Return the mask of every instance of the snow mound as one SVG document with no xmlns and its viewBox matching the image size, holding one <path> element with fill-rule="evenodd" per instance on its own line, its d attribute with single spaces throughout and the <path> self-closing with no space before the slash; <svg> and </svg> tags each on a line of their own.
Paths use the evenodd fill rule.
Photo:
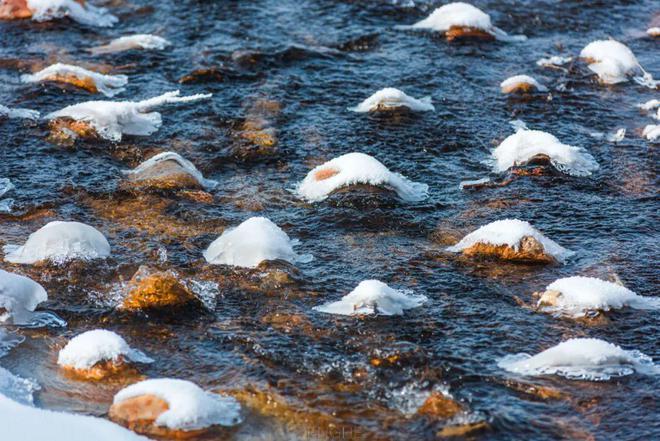
<svg viewBox="0 0 660 441">
<path fill-rule="evenodd" d="M 124 86 L 128 83 L 128 77 L 124 75 L 105 75 L 82 68 L 82 67 L 60 63 L 56 63 L 36 73 L 23 75 L 21 77 L 22 82 L 27 83 L 47 81 L 57 76 L 70 77 L 75 77 L 81 80 L 90 79 L 93 81 L 97 89 L 106 96 L 111 97 L 125 90 Z"/>
<path fill-rule="evenodd" d="M 40 284 L 27 277 L 5 271 L 0 268 L 0 309 L 5 309 L 6 311 L 0 315 L 0 323 L 7 322 L 14 324 L 26 324 L 30 322 L 34 311 L 39 304 L 48 300 L 47 292 Z"/>
<path fill-rule="evenodd" d="M 543 58 L 537 60 L 536 64 L 541 67 L 555 67 L 562 66 L 572 61 L 574 57 L 549 56 L 551 57 Z"/>
<path fill-rule="evenodd" d="M 651 37 L 660 37 L 660 27 L 652 27 L 647 29 L 646 34 Z"/>
<path fill-rule="evenodd" d="M 0 105 L 0 117 L 4 117 L 12 119 L 28 119 L 35 120 L 39 119 L 40 115 L 38 111 L 27 109 L 19 108 L 11 109 L 1 104 Z"/>
<path fill-rule="evenodd" d="M 93 6 L 87 2 L 84 6 L 74 0 L 27 0 L 28 7 L 32 12 L 32 19 L 40 22 L 67 17 L 81 24 L 100 27 L 111 27 L 118 22 L 118 18 L 109 13 L 107 9 Z"/>
<path fill-rule="evenodd" d="M 255 268 L 263 261 L 281 259 L 291 263 L 300 262 L 307 262 L 311 260 L 311 255 L 297 255 L 292 248 L 300 242 L 296 240 L 291 240 L 285 232 L 270 220 L 264 217 L 251 217 L 236 227 L 225 230 L 217 239 L 210 244 L 203 254 L 208 263 L 215 264 L 222 264 L 250 268 Z"/>
<path fill-rule="evenodd" d="M 652 124 L 651 125 L 647 125 L 643 130 L 643 131 L 642 135 L 648 140 L 652 142 L 657 142 L 660 138 L 660 125 L 656 125 Z"/>
<path fill-rule="evenodd" d="M 162 162 L 173 161 L 179 165 L 189 174 L 194 177 L 201 186 L 208 190 L 214 189 L 218 184 L 218 182 L 213 180 L 205 179 L 201 172 L 190 162 L 175 152 L 164 152 L 156 155 L 145 161 L 133 170 L 122 171 L 125 175 L 136 175 L 144 172 Z"/>
<path fill-rule="evenodd" d="M 618 377 L 632 374 L 636 371 L 654 373 L 658 371 L 651 358 L 637 351 L 627 351 L 615 345 L 602 340 L 590 338 L 575 338 L 561 343 L 534 356 L 527 354 L 508 355 L 499 361 L 498 367 L 517 374 L 529 376 L 558 375 L 573 380 L 606 381 L 613 377 Z"/>
<path fill-rule="evenodd" d="M 590 63 L 588 66 L 591 71 L 595 73 L 604 84 L 616 84 L 627 81 L 631 77 L 640 84 L 651 88 L 655 88 L 657 84 L 650 74 L 646 73 L 639 63 L 634 54 L 626 45 L 614 40 L 597 40 L 587 45 L 580 53 L 580 58 L 587 59 Z"/>
<path fill-rule="evenodd" d="M 301 198 L 311 202 L 317 202 L 326 199 L 330 193 L 342 187 L 358 184 L 368 184 L 376 186 L 382 186 L 395 191 L 402 200 L 409 202 L 418 202 L 428 198 L 428 185 L 414 182 L 399 174 L 392 172 L 378 160 L 366 154 L 353 152 L 343 155 L 314 168 L 296 187 L 296 192 Z"/>
<path fill-rule="evenodd" d="M 22 404 L 33 406 L 33 393 L 40 389 L 39 385 L 30 380 L 22 378 L 13 374 L 9 371 L 1 367 L 0 368 L 0 396 L 5 396 Z"/>
<path fill-rule="evenodd" d="M 112 40 L 109 44 L 90 49 L 93 54 L 104 54 L 120 52 L 134 49 L 155 50 L 162 50 L 171 45 L 171 42 L 159 36 L 148 34 L 137 34 L 135 35 L 125 36 Z"/>
<path fill-rule="evenodd" d="M 351 111 L 363 113 L 378 110 L 390 110 L 405 107 L 413 111 L 434 111 L 435 107 L 431 103 L 431 98 L 430 96 L 419 99 L 414 98 L 395 88 L 388 87 L 380 90 L 375 93 L 355 107 L 349 108 Z"/>
<path fill-rule="evenodd" d="M 500 86 L 503 93 L 511 93 L 509 91 L 518 87 L 526 85 L 533 87 L 536 91 L 541 92 L 548 92 L 548 88 L 541 84 L 534 78 L 530 76 L 526 75 L 517 75 L 508 78 L 501 83 Z"/>
<path fill-rule="evenodd" d="M 656 99 L 652 99 L 642 104 L 638 105 L 639 108 L 645 111 L 650 113 L 653 118 L 660 120 L 660 100 Z M 657 111 L 654 113 L 652 112 Z"/>
<path fill-rule="evenodd" d="M 105 330 L 99 329 L 85 332 L 71 339 L 68 343 L 59 353 L 57 361 L 58 365 L 72 367 L 76 369 L 89 369 L 99 362 L 106 361 L 118 362 L 122 357 L 130 361 L 141 363 L 151 363 L 153 360 L 140 351 L 131 348 L 122 337 L 113 332 Z"/>
<path fill-rule="evenodd" d="M 627 306 L 638 309 L 660 309 L 660 298 L 644 297 L 618 284 L 595 278 L 578 276 L 574 276 L 557 280 L 546 287 L 546 292 L 553 291 L 561 293 L 556 299 L 553 305 L 547 305 L 542 297 L 538 303 L 544 310 L 549 311 L 565 312 L 575 316 L 582 316 L 589 310 L 602 310 L 619 309 Z"/>
<path fill-rule="evenodd" d="M 91 226 L 77 222 L 71 222 L 53 221 L 31 234 L 23 246 L 18 247 L 9 245 L 4 247 L 5 261 L 20 264 L 33 264 L 45 260 L 58 264 L 64 263 L 73 260 L 89 260 L 107 258 L 110 254 L 110 246 L 104 235 Z"/>
<path fill-rule="evenodd" d="M 73 105 L 49 114 L 44 117 L 49 120 L 60 118 L 68 118 L 89 123 L 102 138 L 116 142 L 121 141 L 123 134 L 138 136 L 149 136 L 158 130 L 162 124 L 162 118 L 160 113 L 151 111 L 156 107 L 168 104 L 192 102 L 211 98 L 212 94 L 199 94 L 191 96 L 180 97 L 180 91 L 172 91 L 157 97 L 137 102 L 127 101 L 91 101 Z"/>
<path fill-rule="evenodd" d="M 427 297 L 423 295 L 413 295 L 408 291 L 402 291 L 391 288 L 386 284 L 377 280 L 364 280 L 353 291 L 338 301 L 312 308 L 317 311 L 330 314 L 347 315 L 368 315 L 377 314 L 389 316 L 394 315 L 403 315 L 404 310 L 415 308 L 420 306 L 427 301 Z"/>
<path fill-rule="evenodd" d="M 447 248 L 447 251 L 458 253 L 471 247 L 476 244 L 481 243 L 497 246 L 506 245 L 518 251 L 522 239 L 527 236 L 534 237 L 543 247 L 545 252 L 561 262 L 575 253 L 562 247 L 545 236 L 527 222 L 516 219 L 505 219 L 493 222 L 479 228 L 465 237 L 455 245 Z"/>
<path fill-rule="evenodd" d="M 583 149 L 561 143 L 556 137 L 546 132 L 535 130 L 519 130 L 514 134 L 510 135 L 492 152 L 492 156 L 495 161 L 495 172 L 503 172 L 514 166 L 525 164 L 537 155 L 544 155 L 549 157 L 552 165 L 558 170 L 564 173 L 575 176 L 589 176 L 600 167 L 592 156 Z"/>
<path fill-rule="evenodd" d="M 153 395 L 165 401 L 170 408 L 156 418 L 155 425 L 187 431 L 207 428 L 214 425 L 233 426 L 241 422 L 240 405 L 234 398 L 220 395 L 204 391 L 192 382 L 182 380 L 162 378 L 164 379 L 151 379 L 134 384 L 123 389 L 114 396 L 114 405 L 129 399 L 144 395 Z"/>
</svg>

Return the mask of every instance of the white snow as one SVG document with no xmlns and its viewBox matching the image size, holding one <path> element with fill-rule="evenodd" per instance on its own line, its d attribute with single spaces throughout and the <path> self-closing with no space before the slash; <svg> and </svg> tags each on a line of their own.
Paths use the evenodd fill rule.
<svg viewBox="0 0 660 441">
<path fill-rule="evenodd" d="M 484 184 L 490 182 L 490 178 L 486 177 L 474 180 L 469 180 L 461 181 L 459 184 L 459 189 L 461 190 L 474 186 Z"/>
<path fill-rule="evenodd" d="M 519 130 L 514 134 L 509 136 L 492 152 L 492 156 L 495 161 L 495 172 L 503 172 L 516 165 L 524 165 L 536 155 L 547 155 L 555 168 L 564 173 L 576 176 L 588 176 L 600 167 L 593 157 L 583 149 L 561 143 L 556 137 L 546 132 L 535 130 Z"/>
<path fill-rule="evenodd" d="M 33 381 L 16 376 L 9 371 L 1 367 L 0 368 L 0 397 L 4 396 L 25 405 L 33 405 L 33 393 L 41 388 Z"/>
<path fill-rule="evenodd" d="M 367 184 L 384 187 L 395 191 L 402 200 L 409 202 L 417 202 L 428 198 L 428 185 L 411 181 L 400 174 L 392 172 L 378 160 L 366 154 L 353 152 L 343 155 L 316 167 L 308 173 L 304 180 L 297 185 L 296 192 L 300 197 L 310 202 L 317 202 L 325 199 L 334 191 L 342 187 L 358 184 Z M 323 180 L 317 180 L 317 173 L 322 171 L 334 171 L 338 173 Z"/>
<path fill-rule="evenodd" d="M 648 35 L 652 37 L 660 37 L 660 27 L 650 27 L 652 28 L 648 28 L 646 32 L 647 34 Z"/>
<path fill-rule="evenodd" d="M 605 381 L 611 378 L 632 374 L 636 371 L 654 373 L 658 371 L 651 358 L 637 351 L 627 351 L 615 345 L 602 340 L 591 338 L 575 338 L 561 343 L 534 356 L 526 354 L 508 355 L 498 362 L 499 367 L 514 373 L 527 376 L 558 375 L 573 380 Z"/>
<path fill-rule="evenodd" d="M 621 142 L 625 137 L 626 133 L 626 129 L 624 128 L 620 128 L 622 129 L 619 129 L 614 133 L 607 136 L 607 140 L 610 142 L 617 143 Z"/>
<path fill-rule="evenodd" d="M 67 17 L 77 22 L 85 25 L 103 27 L 111 27 L 118 22 L 118 18 L 108 12 L 106 8 L 95 7 L 87 2 L 84 6 L 74 0 L 27 0 L 28 7 L 32 12 L 32 19 L 36 21 L 47 21 Z"/>
<path fill-rule="evenodd" d="M 89 369 L 99 362 L 106 361 L 118 362 L 121 357 L 130 361 L 140 363 L 151 363 L 153 360 L 140 351 L 131 348 L 123 338 L 112 331 L 98 329 L 85 332 L 71 339 L 68 343 L 59 353 L 57 363 L 61 366 L 71 367 L 77 369 Z"/>
<path fill-rule="evenodd" d="M 106 45 L 90 49 L 93 54 L 103 54 L 119 52 L 135 49 L 154 50 L 162 50 L 171 45 L 171 42 L 159 36 L 148 34 L 134 34 L 136 35 L 125 36 L 115 39 Z"/>
<path fill-rule="evenodd" d="M 217 239 L 210 244 L 203 254 L 208 263 L 215 264 L 222 264 L 248 268 L 255 268 L 263 261 L 281 259 L 291 263 L 300 262 L 307 262 L 311 260 L 311 256 L 307 255 L 300 256 L 294 252 L 293 247 L 298 244 L 298 240 L 291 240 L 285 232 L 270 220 L 264 217 L 251 217 L 236 227 L 225 230 Z"/>
<path fill-rule="evenodd" d="M 91 101 L 73 105 L 49 114 L 44 117 L 49 120 L 60 118 L 68 118 L 89 123 L 102 138 L 116 142 L 121 141 L 122 135 L 149 136 L 158 130 L 162 124 L 162 118 L 160 113 L 151 111 L 156 107 L 167 104 L 194 102 L 210 98 L 213 94 L 199 94 L 191 96 L 180 97 L 180 91 L 172 91 L 157 97 L 137 102 L 127 101 Z"/>
<path fill-rule="evenodd" d="M 530 76 L 526 75 L 517 75 L 508 78 L 501 83 L 500 86 L 503 93 L 507 93 L 506 90 L 512 87 L 516 87 L 520 85 L 528 85 L 532 86 L 539 92 L 547 92 L 548 88 L 541 84 L 534 78 Z"/>
<path fill-rule="evenodd" d="M 448 251 L 458 253 L 479 243 L 488 244 L 496 246 L 506 245 L 518 251 L 521 240 L 526 236 L 534 237 L 543 247 L 545 252 L 561 262 L 575 253 L 562 247 L 545 236 L 527 222 L 516 219 L 506 219 L 493 222 L 479 228 L 466 236 L 455 245 L 447 248 Z"/>
<path fill-rule="evenodd" d="M 649 112 L 652 117 L 660 121 L 660 100 L 656 99 L 652 99 L 642 104 L 638 105 L 639 108 L 645 111 Z"/>
<path fill-rule="evenodd" d="M 47 301 L 48 297 L 44 288 L 38 283 L 27 277 L 5 271 L 0 268 L 0 308 L 5 309 L 6 313 L 0 314 L 0 323 L 7 322 L 14 324 L 25 324 L 30 322 L 33 314 L 32 313 L 40 303 Z"/>
<path fill-rule="evenodd" d="M 56 63 L 40 71 L 33 74 L 26 74 L 21 76 L 21 81 L 25 83 L 38 82 L 46 81 L 55 76 L 75 77 L 83 80 L 88 78 L 92 79 L 98 90 L 106 96 L 111 97 L 125 90 L 124 86 L 128 83 L 128 77 L 124 75 L 106 75 L 91 71 L 78 66 Z"/>
<path fill-rule="evenodd" d="M 646 73 L 639 63 L 634 54 L 626 45 L 614 40 L 598 40 L 587 45 L 580 53 L 580 57 L 594 61 L 588 65 L 589 69 L 595 73 L 604 84 L 615 84 L 628 81 L 628 78 L 632 76 L 635 81 L 648 87 L 654 88 L 658 84 L 653 79 L 650 74 Z"/>
<path fill-rule="evenodd" d="M 239 403 L 233 398 L 204 391 L 192 382 L 176 379 L 163 378 L 146 380 L 127 387 L 118 392 L 114 398 L 114 403 L 117 404 L 129 399 L 144 395 L 153 395 L 165 401 L 170 408 L 157 417 L 154 424 L 172 429 L 187 430 L 203 429 L 214 425 L 231 426 L 238 424 L 242 421 Z"/>
<path fill-rule="evenodd" d="M 541 67 L 555 67 L 562 66 L 572 61 L 574 57 L 566 56 L 568 57 L 556 56 L 551 56 L 546 58 L 542 58 L 537 61 L 536 64 Z"/>
<path fill-rule="evenodd" d="M 312 308 L 317 311 L 331 314 L 346 315 L 366 315 L 377 314 L 389 316 L 394 315 L 403 315 L 404 310 L 415 308 L 420 306 L 427 301 L 427 297 L 423 295 L 412 295 L 410 291 L 402 291 L 391 288 L 386 284 L 377 280 L 364 280 L 351 292 L 338 301 Z"/>
<path fill-rule="evenodd" d="M 652 142 L 657 142 L 660 138 L 660 125 L 658 125 L 650 124 L 645 127 L 642 134 L 646 139 Z"/>
<path fill-rule="evenodd" d="M 368 98 L 363 101 L 358 105 L 349 109 L 349 110 L 362 113 L 385 109 L 390 110 L 402 107 L 406 107 L 414 111 L 434 111 L 435 109 L 431 102 L 430 96 L 419 99 L 414 98 L 395 88 L 387 87 L 376 92 Z"/>
<path fill-rule="evenodd" d="M 4 247 L 5 261 L 22 264 L 33 264 L 45 260 L 59 264 L 73 260 L 90 260 L 104 258 L 110 256 L 110 246 L 104 235 L 91 226 L 77 222 L 69 222 L 55 221 L 49 223 L 30 235 L 25 244 L 19 247 L 9 245 Z"/>
<path fill-rule="evenodd" d="M 167 151 L 156 155 L 145 161 L 133 170 L 127 170 L 122 173 L 129 175 L 134 175 L 142 173 L 162 162 L 173 161 L 179 165 L 199 183 L 203 187 L 208 190 L 213 190 L 218 184 L 218 182 L 213 180 L 205 179 L 202 174 L 192 163 L 176 153 Z"/>
<path fill-rule="evenodd" d="M 12 119 L 28 119 L 35 120 L 39 119 L 40 113 L 37 111 L 21 108 L 16 108 L 12 109 L 1 104 L 0 105 L 0 117 L 6 117 Z"/>
</svg>

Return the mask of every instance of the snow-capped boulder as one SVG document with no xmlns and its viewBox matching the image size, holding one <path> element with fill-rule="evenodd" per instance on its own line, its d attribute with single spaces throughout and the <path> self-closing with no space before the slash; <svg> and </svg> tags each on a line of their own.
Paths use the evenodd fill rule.
<svg viewBox="0 0 660 441">
<path fill-rule="evenodd" d="M 397 290 L 378 280 L 364 280 L 351 292 L 338 301 L 312 308 L 317 311 L 331 314 L 346 315 L 368 315 L 377 314 L 390 316 L 391 315 L 402 315 L 405 310 L 415 308 L 420 306 L 427 301 L 427 297 L 423 295 L 413 295 L 409 292 Z"/>
<path fill-rule="evenodd" d="M 543 263 L 562 262 L 575 253 L 562 247 L 542 234 L 527 222 L 516 219 L 503 219 L 483 226 L 466 236 L 455 245 L 446 249 L 451 252 L 461 253 L 467 256 L 492 256 L 505 260 L 535 262 Z"/>
<path fill-rule="evenodd" d="M 5 256 L 4 261 L 21 264 L 33 264 L 46 260 L 59 264 L 74 260 L 84 260 L 103 259 L 110 256 L 110 246 L 103 234 L 91 226 L 77 222 L 69 222 L 55 221 L 49 223 L 30 235 L 25 244 L 17 247 L 10 245 L 4 247 Z"/>
<path fill-rule="evenodd" d="M 251 217 L 236 227 L 225 230 L 203 253 L 205 260 L 211 264 L 221 264 L 249 268 L 254 268 L 264 261 L 281 259 L 291 263 L 311 261 L 311 255 L 297 255 L 292 248 L 298 244 L 299 240 L 291 240 L 285 232 L 270 220 L 264 217 Z"/>
<path fill-rule="evenodd" d="M 72 20 L 84 25 L 100 27 L 112 27 L 119 19 L 108 12 L 107 8 L 96 7 L 83 0 L 4 0 L 0 5 L 0 20 L 5 19 L 30 19 L 41 22 L 68 17 Z"/>
<path fill-rule="evenodd" d="M 643 130 L 642 134 L 648 141 L 653 142 L 657 142 L 660 138 L 660 125 L 652 124 L 646 126 Z"/>
<path fill-rule="evenodd" d="M 353 152 L 343 155 L 314 168 L 296 187 L 296 193 L 303 199 L 309 202 L 316 202 L 324 200 L 333 192 L 343 187 L 359 184 L 366 184 L 389 189 L 397 193 L 400 198 L 407 202 L 418 202 L 428 198 L 428 185 L 411 181 L 398 173 L 394 173 L 376 159 L 366 154 Z"/>
<path fill-rule="evenodd" d="M 49 114 L 44 117 L 51 122 L 51 128 L 62 129 L 57 123 L 65 123 L 64 127 L 74 131 L 84 137 L 89 137 L 91 133 L 104 139 L 116 142 L 121 141 L 122 135 L 149 136 L 158 130 L 162 124 L 162 118 L 160 113 L 153 111 L 156 107 L 169 104 L 193 102 L 211 98 L 212 94 L 200 94 L 184 97 L 179 97 L 180 91 L 172 91 L 157 97 L 137 102 L 127 101 L 91 101 L 73 105 Z"/>
<path fill-rule="evenodd" d="M 646 33 L 649 37 L 656 38 L 660 37 L 660 27 L 652 27 L 647 29 Z"/>
<path fill-rule="evenodd" d="M 27 119 L 36 120 L 40 118 L 40 112 L 28 109 L 18 108 L 10 108 L 0 104 L 0 118 L 21 119 Z"/>
<path fill-rule="evenodd" d="M 146 50 L 162 50 L 171 45 L 171 42 L 161 37 L 149 34 L 137 34 L 135 35 L 125 36 L 112 40 L 110 43 L 90 49 L 92 53 L 97 55 L 121 52 L 135 49 Z"/>
<path fill-rule="evenodd" d="M 140 351 L 131 348 L 122 337 L 112 331 L 98 329 L 85 332 L 71 339 L 59 353 L 57 363 L 68 372 L 85 379 L 94 380 L 99 380 L 125 372 L 130 362 L 141 363 L 150 363 L 154 361 Z"/>
<path fill-rule="evenodd" d="M 5 271 L 0 268 L 0 323 L 22 324 L 26 324 L 30 323 L 33 316 L 33 312 L 40 303 L 47 301 L 48 297 L 44 288 L 38 283 L 27 277 Z"/>
<path fill-rule="evenodd" d="M 502 94 L 522 93 L 525 94 L 535 92 L 546 92 L 549 90 L 544 85 L 540 84 L 537 80 L 530 76 L 526 75 L 516 75 L 504 80 L 500 85 Z"/>
<path fill-rule="evenodd" d="M 40 71 L 33 74 L 26 74 L 21 76 L 21 81 L 25 83 L 48 82 L 57 82 L 69 84 L 83 89 L 93 93 L 101 93 L 106 96 L 111 97 L 125 90 L 124 86 L 128 83 L 128 77 L 124 75 L 106 75 L 91 71 L 78 66 L 56 63 Z"/>
<path fill-rule="evenodd" d="M 205 391 L 190 381 L 163 378 L 146 380 L 124 388 L 116 394 L 109 412 L 110 419 L 139 433 L 160 437 L 180 438 L 203 434 L 216 428 L 234 426 L 242 422 L 239 403 L 232 397 L 224 396 Z"/>
<path fill-rule="evenodd" d="M 626 45 L 614 40 L 598 40 L 587 45 L 580 53 L 580 58 L 588 64 L 589 69 L 597 75 L 602 83 L 607 84 L 615 84 L 628 81 L 632 77 L 637 83 L 653 88 L 657 87 L 657 82 L 653 80 L 652 76 L 645 71 L 639 63 L 634 54 Z"/>
<path fill-rule="evenodd" d="M 158 271 L 142 265 L 128 283 L 126 288 L 127 292 L 119 308 L 132 311 L 139 310 L 165 310 L 187 308 L 197 309 L 202 307 L 202 303 L 186 285 L 182 282 L 174 271 Z"/>
<path fill-rule="evenodd" d="M 434 111 L 435 109 L 431 102 L 430 96 L 419 99 L 414 98 L 395 88 L 387 87 L 376 92 L 356 106 L 348 109 L 349 110 L 362 113 L 369 112 L 397 110 L 403 108 L 413 111 Z"/>
<path fill-rule="evenodd" d="M 558 170 L 564 173 L 575 176 L 589 176 L 600 167 L 593 157 L 582 148 L 561 143 L 556 137 L 546 132 L 535 130 L 519 130 L 514 134 L 510 135 L 491 153 L 495 163 L 495 172 L 503 172 L 512 167 L 525 165 L 531 163 L 550 163 Z"/>
<path fill-rule="evenodd" d="M 632 374 L 636 371 L 645 372 L 654 372 L 658 371 L 651 358 L 637 351 L 625 350 L 618 346 L 599 339 L 589 338 L 574 338 L 561 343 L 533 356 L 526 354 L 508 355 L 498 362 L 498 367 L 517 374 L 528 376 L 557 375 L 573 380 L 606 381 L 613 377 L 618 377 Z"/>
<path fill-rule="evenodd" d="M 582 316 L 589 311 L 605 311 L 627 307 L 639 309 L 660 309 L 660 298 L 641 296 L 623 286 L 604 280 L 588 277 L 575 276 L 557 280 L 546 287 L 545 291 L 539 294 L 538 306 L 544 311 L 565 313 L 576 316 Z"/>
<path fill-rule="evenodd" d="M 205 179 L 201 172 L 190 162 L 175 152 L 165 152 L 155 155 L 132 170 L 124 171 L 130 185 L 139 188 L 174 189 L 183 189 L 187 188 L 213 190 L 218 184 L 217 181 Z"/>
</svg>

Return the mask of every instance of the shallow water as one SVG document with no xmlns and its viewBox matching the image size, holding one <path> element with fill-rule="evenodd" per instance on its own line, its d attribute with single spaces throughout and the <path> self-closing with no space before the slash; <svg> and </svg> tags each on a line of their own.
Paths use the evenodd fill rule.
<svg viewBox="0 0 660 441">
<path fill-rule="evenodd" d="M 0 262 L 0 268 L 29 275 L 48 289 L 50 300 L 44 307 L 68 321 L 68 327 L 20 331 L 27 339 L 1 360 L 2 366 L 41 385 L 35 403 L 47 408 L 104 415 L 118 386 L 84 383 L 62 376 L 55 363 L 57 348 L 82 331 L 99 327 L 115 330 L 158 362 L 144 368 L 145 376 L 188 378 L 207 388 L 230 390 L 251 386 L 274 392 L 303 411 L 328 415 L 356 439 L 430 439 L 449 422 L 413 414 L 431 389 L 446 389 L 463 404 L 468 421 L 487 421 L 488 427 L 469 436 L 475 439 L 654 439 L 660 436 L 655 400 L 660 381 L 657 376 L 633 375 L 601 383 L 578 382 L 556 377 L 520 379 L 496 367 L 498 358 L 516 352 L 536 353 L 570 337 L 594 336 L 659 359 L 657 311 L 626 310 L 610 314 L 608 323 L 597 326 L 537 313 L 519 304 L 557 278 L 579 274 L 607 278 L 615 275 L 639 295 L 656 295 L 658 259 L 657 151 L 637 133 L 651 120 L 634 107 L 658 94 L 632 83 L 607 88 L 597 85 L 584 69 L 567 72 L 537 68 L 535 61 L 545 56 L 575 54 L 590 41 L 611 36 L 629 45 L 646 70 L 660 77 L 657 40 L 638 38 L 658 11 L 656 2 L 646 1 L 475 1 L 502 30 L 530 37 L 525 43 L 450 43 L 433 34 L 393 30 L 396 24 L 410 24 L 429 14 L 436 2 L 390 1 L 306 1 L 270 0 L 246 2 L 163 1 L 110 3 L 121 21 L 114 29 L 92 29 L 70 23 L 0 22 L 0 103 L 48 112 L 91 98 L 87 93 L 51 85 L 19 84 L 15 60 L 103 64 L 131 78 L 120 99 L 142 99 L 180 88 L 183 94 L 213 92 L 210 103 L 162 109 L 164 126 L 150 138 L 127 137 L 120 143 L 80 142 L 71 148 L 48 143 L 46 126 L 17 120 L 0 120 L 0 178 L 10 178 L 16 188 L 2 197 L 15 199 L 13 215 L 0 214 L 0 244 L 17 244 L 50 220 L 78 220 L 102 230 L 113 247 L 113 258 L 104 263 L 44 271 Z M 254 215 L 265 215 L 302 243 L 296 251 L 315 255 L 312 262 L 298 265 L 293 286 L 259 291 L 231 282 L 247 275 L 224 268 L 209 268 L 200 254 L 223 229 Z M 313 166 L 352 150 L 372 154 L 391 169 L 430 186 L 430 199 L 418 204 L 366 202 L 338 195 L 316 205 L 303 204 L 289 191 Z M 490 176 L 489 150 L 512 132 L 511 119 L 522 119 L 530 128 L 548 131 L 565 143 L 585 147 L 602 167 L 590 178 L 577 178 L 559 174 L 521 177 L 504 187 L 459 191 L 459 181 Z M 215 311 L 204 316 L 133 316 L 112 310 L 110 296 L 143 263 L 174 269 L 189 278 L 220 283 Z M 466 233 L 487 222 L 508 217 L 525 219 L 577 255 L 564 266 L 533 266 L 468 261 L 442 251 Z M 160 149 L 176 151 L 195 163 L 207 178 L 220 181 L 212 204 L 152 195 L 139 200 L 118 190 L 122 172 Z M 397 318 L 379 317 L 362 320 L 318 314 L 311 307 L 343 296 L 368 277 L 430 297 L 427 306 Z M 283 111 L 271 121 L 278 132 L 278 150 L 269 156 L 246 154 L 246 142 L 235 134 L 258 98 L 279 101 Z M 346 110 L 386 85 L 397 87 L 416 97 L 431 95 L 437 112 L 379 118 Z M 312 439 L 329 435 L 322 424 L 299 427 L 250 412 L 233 439 Z M 155 33 L 175 43 L 164 52 L 134 52 L 94 57 L 85 50 L 127 33 Z M 499 83 L 510 75 L 529 73 L 552 90 L 552 99 L 509 100 L 499 93 Z M 563 398 L 548 401 L 522 391 L 511 380 L 557 389 Z M 213 67 L 221 74 L 214 81 L 180 84 L 179 79 L 197 69 Z M 269 326 L 269 313 L 298 314 L 310 326 Z M 589 135 L 594 132 L 611 133 L 627 127 L 628 136 L 617 145 Z M 370 360 L 399 354 L 395 364 L 374 366 Z M 259 285 L 259 271 L 248 274 Z M 166 249 L 167 263 L 158 262 Z"/>
</svg>

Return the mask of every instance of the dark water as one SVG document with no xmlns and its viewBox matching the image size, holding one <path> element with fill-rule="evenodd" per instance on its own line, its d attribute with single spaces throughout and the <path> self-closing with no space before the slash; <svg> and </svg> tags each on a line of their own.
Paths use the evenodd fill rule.
<svg viewBox="0 0 660 441">
<path fill-rule="evenodd" d="M 488 428 L 468 436 L 475 439 L 589 439 L 628 440 L 660 438 L 657 404 L 658 377 L 634 375 L 598 384 L 551 377 L 517 379 L 496 367 L 497 360 L 508 353 L 535 353 L 570 337 L 592 336 L 659 358 L 657 312 L 628 310 L 611 314 L 607 323 L 596 326 L 537 313 L 519 303 L 557 278 L 578 274 L 609 278 L 615 275 L 640 295 L 655 295 L 658 278 L 657 150 L 639 136 L 639 129 L 652 121 L 633 107 L 658 95 L 632 83 L 611 87 L 598 86 L 584 71 L 541 70 L 534 61 L 549 55 L 575 55 L 591 40 L 613 37 L 629 45 L 647 71 L 660 76 L 657 40 L 638 38 L 660 8 L 654 1 L 475 1 L 501 29 L 530 37 L 525 43 L 451 43 L 431 34 L 393 30 L 396 24 L 410 24 L 426 16 L 439 2 L 345 1 L 137 1 L 110 5 L 122 21 L 113 29 L 91 29 L 64 21 L 39 24 L 31 22 L 0 23 L 0 101 L 12 107 L 29 107 L 45 113 L 91 98 L 84 92 L 47 85 L 20 85 L 14 59 L 104 64 L 131 78 L 120 99 L 146 98 L 179 88 L 186 94 L 213 92 L 211 103 L 163 109 L 163 128 L 149 138 L 127 137 L 119 144 L 86 141 L 70 148 L 48 143 L 46 126 L 13 120 L 0 122 L 0 176 L 13 180 L 17 216 L 0 216 L 0 243 L 22 243 L 28 234 L 51 220 L 79 220 L 102 230 L 113 247 L 113 258 L 104 263 L 46 271 L 0 263 L 1 268 L 30 275 L 45 286 L 51 300 L 44 306 L 69 321 L 68 328 L 21 332 L 29 338 L 2 360 L 2 366 L 43 385 L 35 400 L 41 407 L 104 415 L 118 386 L 81 383 L 62 377 L 55 364 L 57 348 L 73 335 L 101 326 L 115 331 L 159 361 L 143 370 L 146 376 L 187 378 L 207 388 L 230 390 L 252 387 L 273 392 L 300 411 L 329 415 L 342 427 L 356 428 L 354 439 L 430 439 L 449 422 L 413 414 L 428 390 L 445 388 L 466 408 L 461 421 L 487 421 Z M 430 198 L 421 204 L 374 204 L 338 197 L 313 205 L 302 204 L 288 190 L 315 165 L 352 150 L 372 154 L 393 170 L 430 185 Z M 248 289 L 241 280 L 260 285 L 260 273 L 208 267 L 200 253 L 226 227 L 254 215 L 265 215 L 302 242 L 298 251 L 315 255 L 314 261 L 292 270 L 296 282 L 283 287 Z M 586 148 L 602 167 L 589 179 L 550 174 L 516 179 L 506 187 L 461 192 L 459 181 L 489 176 L 489 150 L 512 132 L 511 119 L 523 119 L 530 128 L 548 131 L 564 142 Z M 112 290 L 144 263 L 177 270 L 186 277 L 220 283 L 214 312 L 206 316 L 134 317 L 107 307 Z M 525 219 L 577 255 L 565 266 L 528 266 L 465 261 L 443 252 L 444 247 L 481 224 L 508 217 Z M 172 197 L 151 196 L 138 199 L 117 191 L 121 172 L 158 150 L 175 150 L 194 162 L 208 178 L 220 181 L 213 205 Z M 398 318 L 338 318 L 312 312 L 312 307 L 345 294 L 366 277 L 429 296 L 428 305 Z M 352 113 L 345 109 L 385 86 L 397 87 L 416 97 L 431 95 L 437 110 L 433 113 L 384 118 Z M 259 98 L 279 101 L 283 112 L 271 122 L 278 132 L 277 151 L 269 155 L 244 155 L 245 142 L 235 135 L 253 103 Z M 313 423 L 298 428 L 250 411 L 234 439 L 313 439 L 326 429 Z M 85 49 L 129 33 L 155 33 L 175 43 L 164 52 L 134 52 L 93 58 Z M 498 93 L 501 80 L 519 73 L 530 73 L 552 90 L 552 99 L 510 100 Z M 287 331 L 267 323 L 271 313 L 296 314 L 308 324 Z M 520 391 L 520 382 L 559 390 L 564 398 L 548 401 Z M 214 67 L 220 73 L 214 81 L 180 84 L 178 80 L 196 69 Z M 589 136 L 593 132 L 609 133 L 626 127 L 629 135 L 617 145 Z M 399 354 L 398 363 L 375 367 L 369 360 Z M 167 249 L 168 263 L 158 263 L 158 249 Z"/>
</svg>

